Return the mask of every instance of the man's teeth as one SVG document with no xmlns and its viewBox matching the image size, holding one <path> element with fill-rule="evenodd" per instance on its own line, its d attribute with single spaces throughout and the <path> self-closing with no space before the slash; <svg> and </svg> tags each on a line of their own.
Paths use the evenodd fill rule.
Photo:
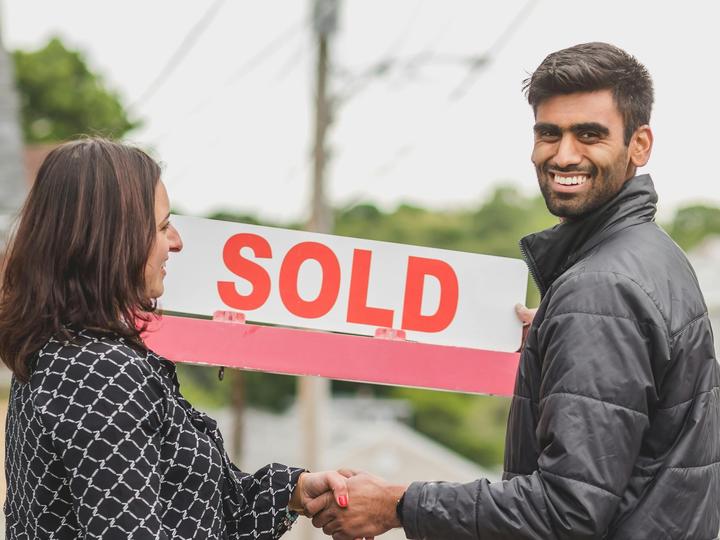
<svg viewBox="0 0 720 540">
<path fill-rule="evenodd" d="M 576 176 L 566 176 L 554 175 L 554 181 L 562 185 L 579 185 L 583 184 L 587 181 L 588 177 L 584 175 Z"/>
</svg>

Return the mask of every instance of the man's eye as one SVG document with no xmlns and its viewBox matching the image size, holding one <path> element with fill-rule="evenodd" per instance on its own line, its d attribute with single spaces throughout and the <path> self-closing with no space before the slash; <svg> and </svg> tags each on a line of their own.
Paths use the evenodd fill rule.
<svg viewBox="0 0 720 540">
<path fill-rule="evenodd" d="M 555 132 L 550 130 L 541 130 L 537 132 L 537 136 L 539 139 L 546 140 L 557 139 L 559 135 Z"/>
<path fill-rule="evenodd" d="M 600 135 L 596 132 L 592 132 L 591 131 L 587 132 L 583 132 L 579 134 L 579 138 L 584 141 L 591 141 L 599 139 Z"/>
</svg>

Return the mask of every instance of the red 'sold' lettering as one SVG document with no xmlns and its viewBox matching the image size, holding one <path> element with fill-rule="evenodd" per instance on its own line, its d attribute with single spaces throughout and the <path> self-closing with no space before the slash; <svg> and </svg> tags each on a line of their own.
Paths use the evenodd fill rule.
<svg viewBox="0 0 720 540">
<path fill-rule="evenodd" d="M 448 327 L 454 318 L 457 310 L 459 289 L 457 277 L 454 271 L 450 265 L 440 260 L 409 256 L 408 263 L 402 322 L 401 329 L 425 332 L 439 332 Z M 439 304 L 435 313 L 431 315 L 423 315 L 421 311 L 425 276 L 434 276 L 440 283 L 440 295 Z"/>
<path fill-rule="evenodd" d="M 286 308 L 294 315 L 305 318 L 318 318 L 327 314 L 333 307 L 339 294 L 341 270 L 336 255 L 326 246 L 316 242 L 303 242 L 290 249 L 284 258 L 280 269 L 279 290 L 281 299 Z M 321 266 L 323 275 L 319 294 L 314 300 L 308 301 L 301 298 L 298 292 L 298 275 L 301 265 L 309 259 L 316 260 Z"/>
<path fill-rule="evenodd" d="M 337 303 L 341 282 L 341 268 L 339 260 L 330 247 L 318 242 L 301 242 L 288 250 L 281 263 L 278 278 L 278 292 L 283 305 L 293 315 L 307 319 L 315 319 L 327 316 Z M 402 309 L 402 329 L 428 333 L 441 332 L 451 324 L 457 311 L 459 292 L 458 280 L 454 270 L 449 264 L 441 260 L 409 256 Z M 229 270 L 250 283 L 253 292 L 245 295 L 238 293 L 235 282 L 217 281 L 217 287 L 221 300 L 228 306 L 239 311 L 251 311 L 261 308 L 267 301 L 271 292 L 272 279 L 264 267 L 240 255 L 243 248 L 250 248 L 256 258 L 272 259 L 272 249 L 267 240 L 257 234 L 241 233 L 228 238 L 223 250 L 223 260 Z M 354 249 L 350 274 L 346 321 L 350 323 L 392 329 L 395 313 L 393 309 L 368 305 L 368 292 L 373 251 L 364 249 Z M 320 265 L 322 273 L 319 291 L 315 299 L 305 299 L 300 296 L 298 280 L 301 266 L 309 260 L 314 260 Z M 433 314 L 423 314 L 422 309 L 425 281 L 429 276 L 437 280 L 441 289 L 437 308 Z"/>
<path fill-rule="evenodd" d="M 226 266 L 230 271 L 252 283 L 252 292 L 246 296 L 238 293 L 234 283 L 227 281 L 217 281 L 218 292 L 222 301 L 231 308 L 243 311 L 256 309 L 262 306 L 268 298 L 271 288 L 271 278 L 263 267 L 243 257 L 240 252 L 243 247 L 249 247 L 257 258 L 272 258 L 272 251 L 270 245 L 263 237 L 253 234 L 242 233 L 234 235 L 227 240 L 223 249 L 223 260 Z"/>
<path fill-rule="evenodd" d="M 389 309 L 367 306 L 367 300 L 372 252 L 368 250 L 354 249 L 348 304 L 347 322 L 388 328 L 392 328 L 394 312 Z"/>
</svg>

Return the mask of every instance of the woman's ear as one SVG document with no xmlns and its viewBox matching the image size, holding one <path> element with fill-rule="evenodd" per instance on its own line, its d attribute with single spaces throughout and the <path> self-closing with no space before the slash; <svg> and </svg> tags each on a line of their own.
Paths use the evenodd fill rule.
<svg viewBox="0 0 720 540">
<path fill-rule="evenodd" d="M 648 161 L 650 157 L 653 143 L 653 134 L 649 125 L 642 125 L 634 133 L 628 146 L 630 161 L 636 168 L 644 166 Z"/>
</svg>

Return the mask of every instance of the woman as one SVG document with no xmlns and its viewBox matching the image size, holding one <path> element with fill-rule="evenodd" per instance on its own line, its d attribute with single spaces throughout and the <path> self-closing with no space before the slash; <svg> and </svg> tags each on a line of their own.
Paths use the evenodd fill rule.
<svg viewBox="0 0 720 540">
<path fill-rule="evenodd" d="M 6 257 L 0 299 L 0 356 L 13 373 L 6 432 L 7 538 L 132 538 L 275 539 L 286 531 L 298 513 L 313 514 L 334 500 L 348 502 L 344 479 L 336 473 L 308 473 L 296 468 L 271 464 L 251 475 L 239 471 L 229 460 L 215 422 L 195 409 L 181 396 L 173 364 L 144 347 L 140 334 L 155 309 L 155 299 L 162 294 L 167 256 L 182 249 L 181 238 L 169 221 L 169 203 L 158 165 L 141 150 L 102 139 L 88 139 L 67 143 L 52 151 L 41 167 L 21 215 L 19 226 Z"/>
</svg>

